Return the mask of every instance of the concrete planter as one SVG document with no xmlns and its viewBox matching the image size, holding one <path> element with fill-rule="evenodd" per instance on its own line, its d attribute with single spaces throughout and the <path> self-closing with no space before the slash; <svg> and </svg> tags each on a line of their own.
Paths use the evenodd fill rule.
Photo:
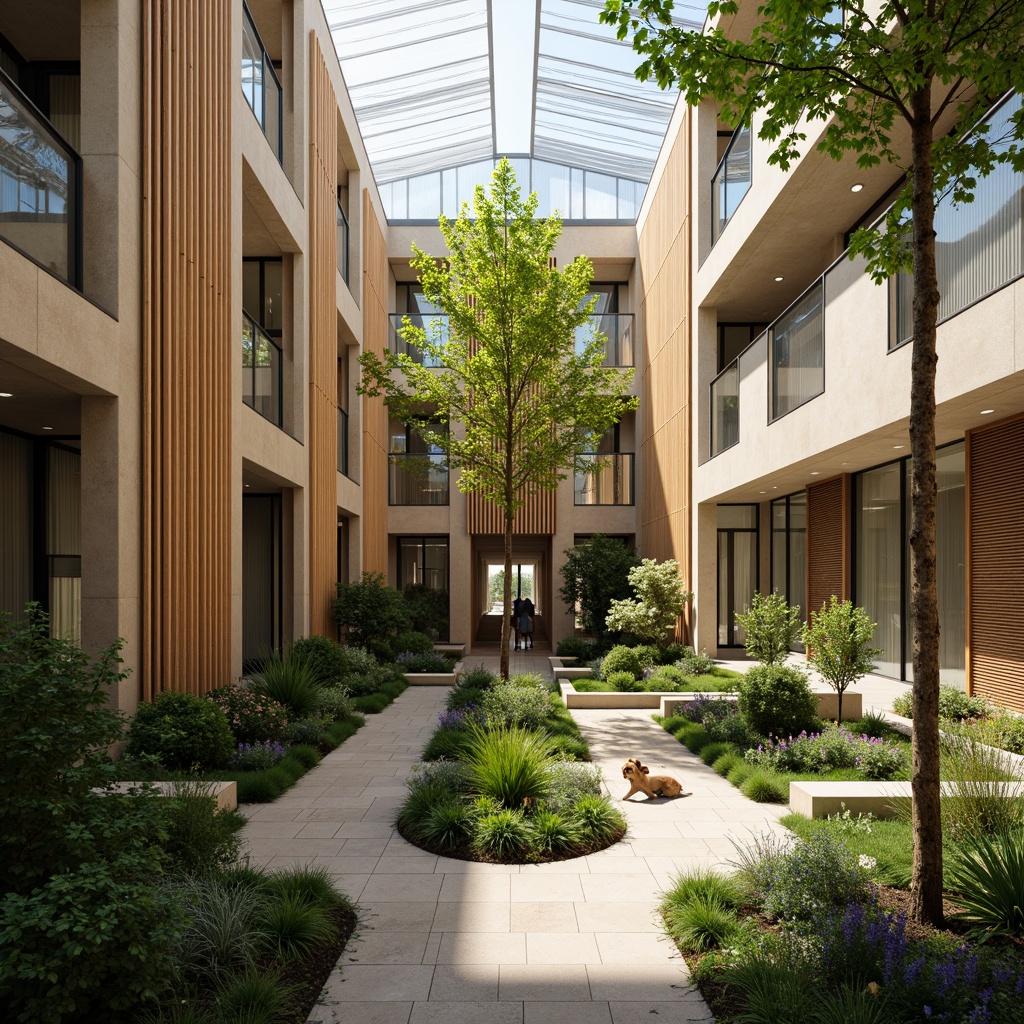
<svg viewBox="0 0 1024 1024">
<path fill-rule="evenodd" d="M 440 653 L 456 654 L 460 661 L 464 658 L 466 643 L 444 642 L 434 643 L 434 650 Z"/>
<path fill-rule="evenodd" d="M 218 810 L 234 810 L 238 807 L 237 792 L 237 785 L 235 781 L 203 782 L 207 790 L 209 797 L 216 802 Z M 159 790 L 159 795 L 172 797 L 176 795 L 176 789 L 177 783 L 169 781 L 159 781 L 147 783 Z M 136 782 L 119 782 L 112 787 L 114 792 L 126 794 L 132 789 L 147 784 Z"/>
<path fill-rule="evenodd" d="M 409 685 L 432 686 L 454 686 L 463 669 L 463 661 L 458 661 L 450 673 L 403 673 L 404 677 Z"/>
</svg>

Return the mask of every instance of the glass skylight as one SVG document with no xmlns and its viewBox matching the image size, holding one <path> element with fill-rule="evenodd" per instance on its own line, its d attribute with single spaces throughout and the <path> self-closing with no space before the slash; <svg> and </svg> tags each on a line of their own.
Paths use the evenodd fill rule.
<svg viewBox="0 0 1024 1024">
<path fill-rule="evenodd" d="M 442 210 L 454 213 L 476 183 L 488 181 L 497 154 L 526 157 L 520 180 L 552 181 L 550 202 L 568 219 L 632 220 L 654 166 L 678 94 L 634 79 L 637 58 L 628 43 L 616 40 L 613 28 L 597 22 L 604 0 L 322 0 L 378 186 L 392 219 L 432 219 Z M 676 5 L 678 21 L 695 27 L 703 23 L 706 7 L 688 3 Z"/>
</svg>

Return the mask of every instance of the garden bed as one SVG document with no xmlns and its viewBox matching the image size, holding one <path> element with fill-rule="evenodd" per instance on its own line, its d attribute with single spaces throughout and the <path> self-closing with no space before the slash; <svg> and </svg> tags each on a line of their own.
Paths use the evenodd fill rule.
<svg viewBox="0 0 1024 1024">
<path fill-rule="evenodd" d="M 457 661 L 450 672 L 405 672 L 404 677 L 409 685 L 432 686 L 454 686 L 463 668 L 463 661 Z"/>
</svg>

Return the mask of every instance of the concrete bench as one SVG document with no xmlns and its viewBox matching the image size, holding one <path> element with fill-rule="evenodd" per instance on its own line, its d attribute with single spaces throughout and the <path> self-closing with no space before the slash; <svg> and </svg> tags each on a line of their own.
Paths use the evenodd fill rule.
<svg viewBox="0 0 1024 1024">
<path fill-rule="evenodd" d="M 210 797 L 216 801 L 218 810 L 234 810 L 238 807 L 237 792 L 237 784 L 233 781 L 201 782 L 206 787 Z M 133 789 L 146 785 L 154 786 L 161 796 L 170 797 L 175 796 L 178 783 L 171 781 L 158 781 L 149 783 L 133 782 L 122 782 L 115 784 L 112 788 L 113 792 L 127 794 Z M 186 783 L 191 788 L 195 783 Z"/>
<path fill-rule="evenodd" d="M 803 781 L 790 783 L 789 806 L 792 811 L 809 818 L 822 818 L 848 811 L 853 815 L 870 813 L 878 818 L 891 818 L 895 816 L 893 804 L 896 800 L 911 800 L 911 783 L 907 781 L 878 782 L 874 781 Z M 987 782 L 990 793 L 1008 798 L 1017 798 L 1024 794 L 1024 782 Z M 943 781 L 940 785 L 942 797 L 956 796 L 955 783 Z"/>
</svg>

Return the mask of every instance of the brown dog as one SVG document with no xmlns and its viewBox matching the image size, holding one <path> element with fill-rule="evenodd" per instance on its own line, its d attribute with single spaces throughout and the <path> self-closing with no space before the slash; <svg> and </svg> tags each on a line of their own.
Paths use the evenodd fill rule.
<svg viewBox="0 0 1024 1024">
<path fill-rule="evenodd" d="M 637 758 L 628 758 L 622 769 L 623 777 L 629 781 L 630 787 L 628 793 L 621 800 L 626 800 L 637 792 L 644 792 L 649 800 L 658 796 L 675 797 L 685 794 L 680 783 L 675 779 L 669 776 L 651 776 L 648 768 Z"/>
</svg>

